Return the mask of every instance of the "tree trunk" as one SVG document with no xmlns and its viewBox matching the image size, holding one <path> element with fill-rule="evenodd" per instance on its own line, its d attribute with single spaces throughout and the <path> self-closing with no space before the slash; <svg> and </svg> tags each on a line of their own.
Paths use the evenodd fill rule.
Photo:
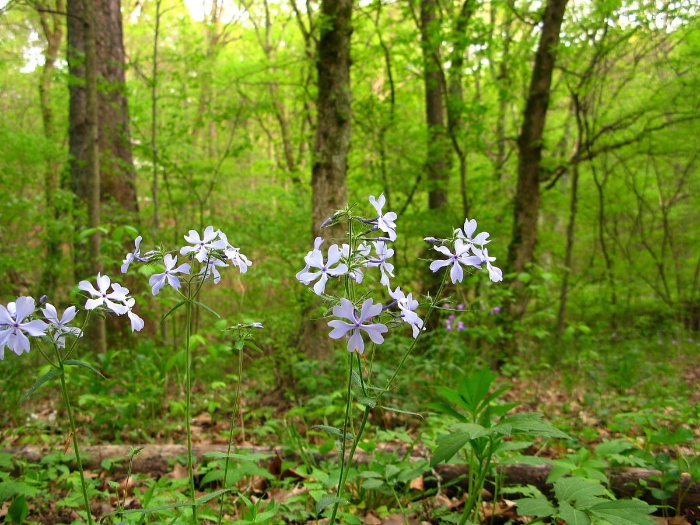
<svg viewBox="0 0 700 525">
<path fill-rule="evenodd" d="M 322 0 L 320 32 L 317 51 L 317 67 L 318 81 L 317 115 L 312 174 L 312 237 L 321 237 L 327 240 L 340 238 L 345 230 L 340 227 L 320 229 L 321 224 L 337 210 L 345 207 L 347 203 L 346 177 L 351 125 L 350 49 L 352 9 L 352 0 Z M 302 321 L 301 336 L 301 349 L 311 358 L 328 360 L 331 355 L 331 341 L 328 337 L 326 323 L 305 317 Z M 306 309 L 305 315 L 311 310 Z"/>
<path fill-rule="evenodd" d="M 94 33 L 96 69 L 98 90 L 97 95 L 97 129 L 100 177 L 99 195 L 111 222 L 123 222 L 135 220 L 138 209 L 130 136 L 128 105 L 125 90 L 125 61 L 120 4 L 119 0 L 92 0 L 95 18 Z M 74 194 L 86 201 L 89 176 L 88 171 L 88 134 L 87 95 L 85 82 L 78 80 L 70 84 L 70 138 L 71 174 Z M 86 35 L 82 0 L 68 0 L 68 61 L 71 75 L 77 79 L 86 79 Z"/>
<path fill-rule="evenodd" d="M 69 140 L 71 181 L 74 194 L 87 208 L 87 228 L 98 228 L 103 214 L 113 223 L 132 223 L 137 221 L 138 206 L 136 198 L 133 163 L 129 133 L 128 105 L 124 89 L 124 56 L 120 0 L 68 0 L 68 58 L 70 74 L 76 80 L 70 83 Z M 77 245 L 74 250 L 76 279 L 83 279 L 102 271 L 100 234 L 97 230 L 90 238 L 89 253 Z M 95 318 L 93 340 L 99 352 L 106 349 L 103 320 Z M 77 213 L 76 229 L 85 228 Z"/>
<path fill-rule="evenodd" d="M 100 89 L 98 95 L 99 142 L 101 178 L 100 199 L 105 205 L 105 215 L 112 222 L 138 222 L 138 205 L 135 182 L 135 176 L 131 144 L 129 115 L 125 84 L 125 58 L 120 0 L 93 0 L 95 5 L 96 29 L 96 54 Z"/>
<path fill-rule="evenodd" d="M 514 201 L 514 220 L 513 231 L 508 254 L 508 270 L 518 273 L 524 272 L 529 264 L 533 262 L 537 236 L 537 226 L 541 199 L 539 182 L 543 145 L 543 139 L 553 73 L 562 24 L 568 0 L 548 0 L 543 22 L 520 133 L 517 141 L 519 153 L 517 186 Z M 517 295 L 511 309 L 512 313 L 522 317 L 527 305 L 527 297 L 523 292 L 523 282 L 516 278 L 512 283 Z"/>
<path fill-rule="evenodd" d="M 440 58 L 440 48 L 441 40 L 436 12 L 438 7 L 437 0 L 420 0 L 420 25 L 424 64 L 424 73 L 426 116 L 426 121 L 428 130 L 426 171 L 428 182 L 428 199 L 429 209 L 434 210 L 446 208 L 448 204 L 448 187 L 451 164 L 450 151 L 450 145 L 445 126 L 444 81 Z"/>
</svg>

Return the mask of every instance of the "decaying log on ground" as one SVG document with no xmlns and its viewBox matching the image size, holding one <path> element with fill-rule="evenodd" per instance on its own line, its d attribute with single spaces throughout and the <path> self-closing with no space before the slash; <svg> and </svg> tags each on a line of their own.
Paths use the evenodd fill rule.
<svg viewBox="0 0 700 525">
<path fill-rule="evenodd" d="M 146 445 L 133 457 L 132 472 L 147 473 L 155 477 L 164 475 L 173 470 L 173 465 L 177 458 L 186 458 L 187 448 L 181 445 Z M 661 473 L 657 471 L 637 468 L 610 469 L 607 474 L 611 484 L 612 491 L 619 497 L 629 497 L 636 496 L 653 504 L 663 503 L 651 497 L 650 491 L 639 484 L 642 480 L 650 487 L 658 487 L 658 483 L 649 479 Z M 104 461 L 109 460 L 112 464 L 111 471 L 116 473 L 125 472 L 129 464 L 128 455 L 133 447 L 126 445 L 101 445 L 97 446 L 85 446 L 80 450 L 85 470 L 101 470 Z M 552 467 L 550 465 L 502 465 L 499 469 L 505 485 L 532 485 L 545 493 L 550 493 L 552 487 L 545 482 Z M 436 467 L 433 473 L 425 473 L 425 490 L 436 487 L 438 482 L 435 478 L 435 474 L 439 476 L 440 486 L 450 485 L 465 488 L 466 466 L 458 464 L 441 464 Z M 39 447 L 27 446 L 1 450 L 32 463 L 40 462 L 46 455 L 57 452 Z M 700 508 L 700 483 L 691 483 L 689 476 L 684 475 L 681 489 L 687 492 L 682 504 L 683 508 L 696 509 Z M 262 454 L 271 459 L 277 457 L 296 461 L 300 459 L 282 448 L 264 447 L 247 447 L 234 452 L 241 454 Z M 193 450 L 199 461 L 203 461 L 207 452 L 226 452 L 227 448 L 223 445 L 196 445 Z M 407 450 L 398 447 L 386 446 L 377 449 L 387 452 L 395 452 L 402 457 Z M 371 455 L 359 449 L 356 454 L 357 462 L 367 462 Z M 316 460 L 326 459 L 331 461 L 338 456 L 332 454 Z M 677 494 L 667 503 L 674 506 L 677 502 Z M 76 467 L 69 454 L 67 464 L 72 467 Z"/>
</svg>

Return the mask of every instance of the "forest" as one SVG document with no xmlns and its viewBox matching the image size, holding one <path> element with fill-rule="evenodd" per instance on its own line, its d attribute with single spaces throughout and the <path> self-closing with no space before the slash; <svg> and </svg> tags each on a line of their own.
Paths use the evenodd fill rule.
<svg viewBox="0 0 700 525">
<path fill-rule="evenodd" d="M 377 525 L 441 523 L 692 524 L 700 520 L 700 252 L 695 230 L 700 224 L 700 8 L 691 0 L 0 0 L 0 523 L 340 523 Z"/>
</svg>

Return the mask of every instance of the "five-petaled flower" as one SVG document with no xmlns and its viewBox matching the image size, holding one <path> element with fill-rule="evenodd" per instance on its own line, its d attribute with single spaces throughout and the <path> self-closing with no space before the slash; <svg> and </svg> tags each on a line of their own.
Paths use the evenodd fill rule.
<svg viewBox="0 0 700 525">
<path fill-rule="evenodd" d="M 48 303 L 41 310 L 46 320 L 50 323 L 49 328 L 49 332 L 57 347 L 65 347 L 65 341 L 66 335 L 71 334 L 76 337 L 82 336 L 82 332 L 80 328 L 67 326 L 75 317 L 77 313 L 75 306 L 71 306 L 66 309 L 60 319 L 56 309 L 52 304 Z"/>
<path fill-rule="evenodd" d="M 244 254 L 240 253 L 240 249 L 235 247 L 230 244 L 225 233 L 219 230 L 219 235 L 224 245 L 224 254 L 233 264 L 233 265 L 238 267 L 241 273 L 246 273 L 249 267 L 252 263 Z"/>
<path fill-rule="evenodd" d="M 414 339 L 418 337 L 423 326 L 423 320 L 414 312 L 419 305 L 419 302 L 412 297 L 412 293 L 405 295 L 403 291 L 398 286 L 394 292 L 389 287 L 389 295 L 396 301 L 396 305 L 399 309 L 401 313 L 401 318 L 408 324 L 412 326 Z"/>
<path fill-rule="evenodd" d="M 226 243 L 219 237 L 220 231 L 214 230 L 213 226 L 207 226 L 201 239 L 199 233 L 195 230 L 190 230 L 188 235 L 184 236 L 185 240 L 194 246 L 186 246 L 181 248 L 180 255 L 187 255 L 194 252 L 194 258 L 202 264 L 209 258 L 210 251 L 219 249 L 222 250 L 226 248 Z"/>
<path fill-rule="evenodd" d="M 178 290 L 181 284 L 179 278 L 175 274 L 180 273 L 189 274 L 190 270 L 190 265 L 186 263 L 175 268 L 177 261 L 177 257 L 174 257 L 170 254 L 166 254 L 163 261 L 165 268 L 165 272 L 151 275 L 149 279 L 149 284 L 152 288 L 152 294 L 157 295 L 162 288 L 167 284 Z"/>
<path fill-rule="evenodd" d="M 379 267 L 381 275 L 380 283 L 385 286 L 389 286 L 390 282 L 390 277 L 394 277 L 393 271 L 395 266 L 391 263 L 387 262 L 387 259 L 391 258 L 394 254 L 394 250 L 388 247 L 385 241 L 375 241 L 373 244 L 375 248 L 376 258 L 369 258 L 366 264 L 369 267 Z"/>
<path fill-rule="evenodd" d="M 133 253 L 128 253 L 123 261 L 121 268 L 121 273 L 127 273 L 129 267 L 131 263 L 135 260 L 140 260 L 140 244 L 143 237 L 139 235 L 135 240 L 135 249 Z"/>
<path fill-rule="evenodd" d="M 4 348 L 7 347 L 12 350 L 15 354 L 20 355 L 25 352 L 29 352 L 30 346 L 27 335 L 35 337 L 44 335 L 48 326 L 45 322 L 38 320 L 34 320 L 25 322 L 25 319 L 33 313 L 35 309 L 35 300 L 31 297 L 23 297 L 16 298 L 15 303 L 9 303 L 6 307 L 0 304 L 0 360 L 4 359 Z"/>
<path fill-rule="evenodd" d="M 84 280 L 79 283 L 78 288 L 89 293 L 94 298 L 86 300 L 85 307 L 86 310 L 92 310 L 103 305 L 117 315 L 122 315 L 128 312 L 128 307 L 124 304 L 128 294 L 129 290 L 115 283 L 112 287 L 112 292 L 108 291 L 110 287 L 111 281 L 109 277 L 98 273 L 97 278 L 97 289 L 88 281 Z"/>
<path fill-rule="evenodd" d="M 328 335 L 335 340 L 347 335 L 351 331 L 347 346 L 348 351 L 352 352 L 356 351 L 363 355 L 365 346 L 361 331 L 365 331 L 373 342 L 380 345 L 384 340 L 382 334 L 389 330 L 385 325 L 377 323 L 371 324 L 362 324 L 373 317 L 380 314 L 382 310 L 382 304 L 373 304 L 371 297 L 363 302 L 360 313 L 359 314 L 352 302 L 342 297 L 339 305 L 333 308 L 333 315 L 351 320 L 348 322 L 334 319 L 327 324 L 334 329 Z"/>
<path fill-rule="evenodd" d="M 487 248 L 479 249 L 473 248 L 474 251 L 481 260 L 482 264 L 486 264 L 490 279 L 494 282 L 499 282 L 503 280 L 502 274 L 502 270 L 496 267 L 490 264 L 497 259 L 494 257 L 490 257 Z"/>
<path fill-rule="evenodd" d="M 130 320 L 132 331 L 140 331 L 144 327 L 144 323 L 143 319 L 133 312 L 132 309 L 135 304 L 135 299 L 131 297 L 127 297 L 125 303 L 128 308 L 127 315 Z"/>
<path fill-rule="evenodd" d="M 462 238 L 457 238 L 454 243 L 454 252 L 452 252 L 445 246 L 435 246 L 432 248 L 449 257 L 445 260 L 439 260 L 433 261 L 430 265 L 430 270 L 434 272 L 446 266 L 452 264 L 450 275 L 452 283 L 455 284 L 463 280 L 464 273 L 461 265 L 471 266 L 481 268 L 482 259 L 478 256 L 469 256 L 469 250 L 472 245 L 465 242 Z"/>
<path fill-rule="evenodd" d="M 387 202 L 385 197 L 382 193 L 377 200 L 374 196 L 369 196 L 369 201 L 375 209 L 378 215 L 377 218 L 372 220 L 378 229 L 386 233 L 391 241 L 395 241 L 397 237 L 395 220 L 397 219 L 397 214 L 394 212 L 387 212 L 385 215 L 382 210 L 383 206 Z"/>
<path fill-rule="evenodd" d="M 486 244 L 490 242 L 490 240 L 488 240 L 489 234 L 488 232 L 482 232 L 473 237 L 473 235 L 477 227 L 477 221 L 473 219 L 471 220 L 465 218 L 465 221 L 463 229 L 456 229 L 455 232 L 458 238 L 465 240 L 470 246 L 478 245 L 482 247 Z"/>
<path fill-rule="evenodd" d="M 317 248 L 309 252 L 305 258 L 306 265 L 305 269 L 296 274 L 296 278 L 305 285 L 308 285 L 315 280 L 319 279 L 313 287 L 314 292 L 318 295 L 322 295 L 325 291 L 325 287 L 329 277 L 336 277 L 345 274 L 348 270 L 347 264 L 339 262 L 343 255 L 340 247 L 335 244 L 329 247 L 327 260 L 324 262 L 322 252 Z M 319 237 L 314 244 L 320 247 L 321 241 Z M 312 268 L 318 268 L 320 271 L 311 271 Z"/>
<path fill-rule="evenodd" d="M 217 267 L 227 267 L 229 266 L 218 258 L 210 258 L 206 266 L 202 267 L 198 275 L 204 280 L 211 276 L 214 284 L 218 284 L 220 282 L 221 278 L 220 272 L 218 271 Z"/>
</svg>

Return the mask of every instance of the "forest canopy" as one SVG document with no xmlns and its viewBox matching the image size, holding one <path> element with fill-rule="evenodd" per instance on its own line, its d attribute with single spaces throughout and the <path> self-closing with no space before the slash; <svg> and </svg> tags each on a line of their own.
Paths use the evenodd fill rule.
<svg viewBox="0 0 700 525">
<path fill-rule="evenodd" d="M 476 218 L 491 234 L 491 252 L 506 275 L 507 287 L 471 284 L 454 299 L 469 302 L 480 288 L 474 311 L 502 310 L 510 319 L 488 343 L 508 347 L 516 331 L 540 337 L 572 335 L 590 330 L 654 332 L 680 326 L 697 331 L 700 324 L 700 253 L 697 248 L 699 198 L 698 147 L 700 88 L 700 26 L 694 1 L 491 0 L 323 1 L 215 0 L 206 2 L 166 0 L 94 0 L 94 13 L 72 16 L 75 1 L 5 2 L 0 19 L 0 243 L 0 296 L 7 302 L 22 294 L 49 295 L 66 302 L 76 283 L 96 268 L 115 271 L 138 233 L 155 243 L 180 239 L 191 229 L 201 231 L 210 224 L 227 230 L 256 262 L 246 283 L 231 276 L 220 299 L 224 315 L 280 324 L 270 344 L 294 345 L 300 332 L 298 320 L 310 298 L 294 279 L 321 221 L 340 207 L 384 194 L 388 208 L 396 212 L 401 235 L 396 248 L 396 270 L 426 295 L 434 284 L 426 268 L 424 236 L 448 236 L 468 218 Z M 88 27 L 95 31 L 95 77 L 90 80 L 89 36 L 77 34 Z M 93 143 L 76 141 L 82 124 L 99 138 Z M 70 28 L 82 16 L 94 16 L 95 24 Z M 90 81 L 95 85 L 94 118 L 90 117 Z M 81 120 L 75 104 L 87 92 Z M 347 51 L 346 66 L 329 63 Z M 101 173 L 101 186 L 90 186 L 95 172 Z M 160 306 L 154 300 L 150 318 L 157 319 Z M 98 194 L 98 211 L 88 203 Z M 281 306 L 270 313 L 270 300 Z"/>
</svg>

